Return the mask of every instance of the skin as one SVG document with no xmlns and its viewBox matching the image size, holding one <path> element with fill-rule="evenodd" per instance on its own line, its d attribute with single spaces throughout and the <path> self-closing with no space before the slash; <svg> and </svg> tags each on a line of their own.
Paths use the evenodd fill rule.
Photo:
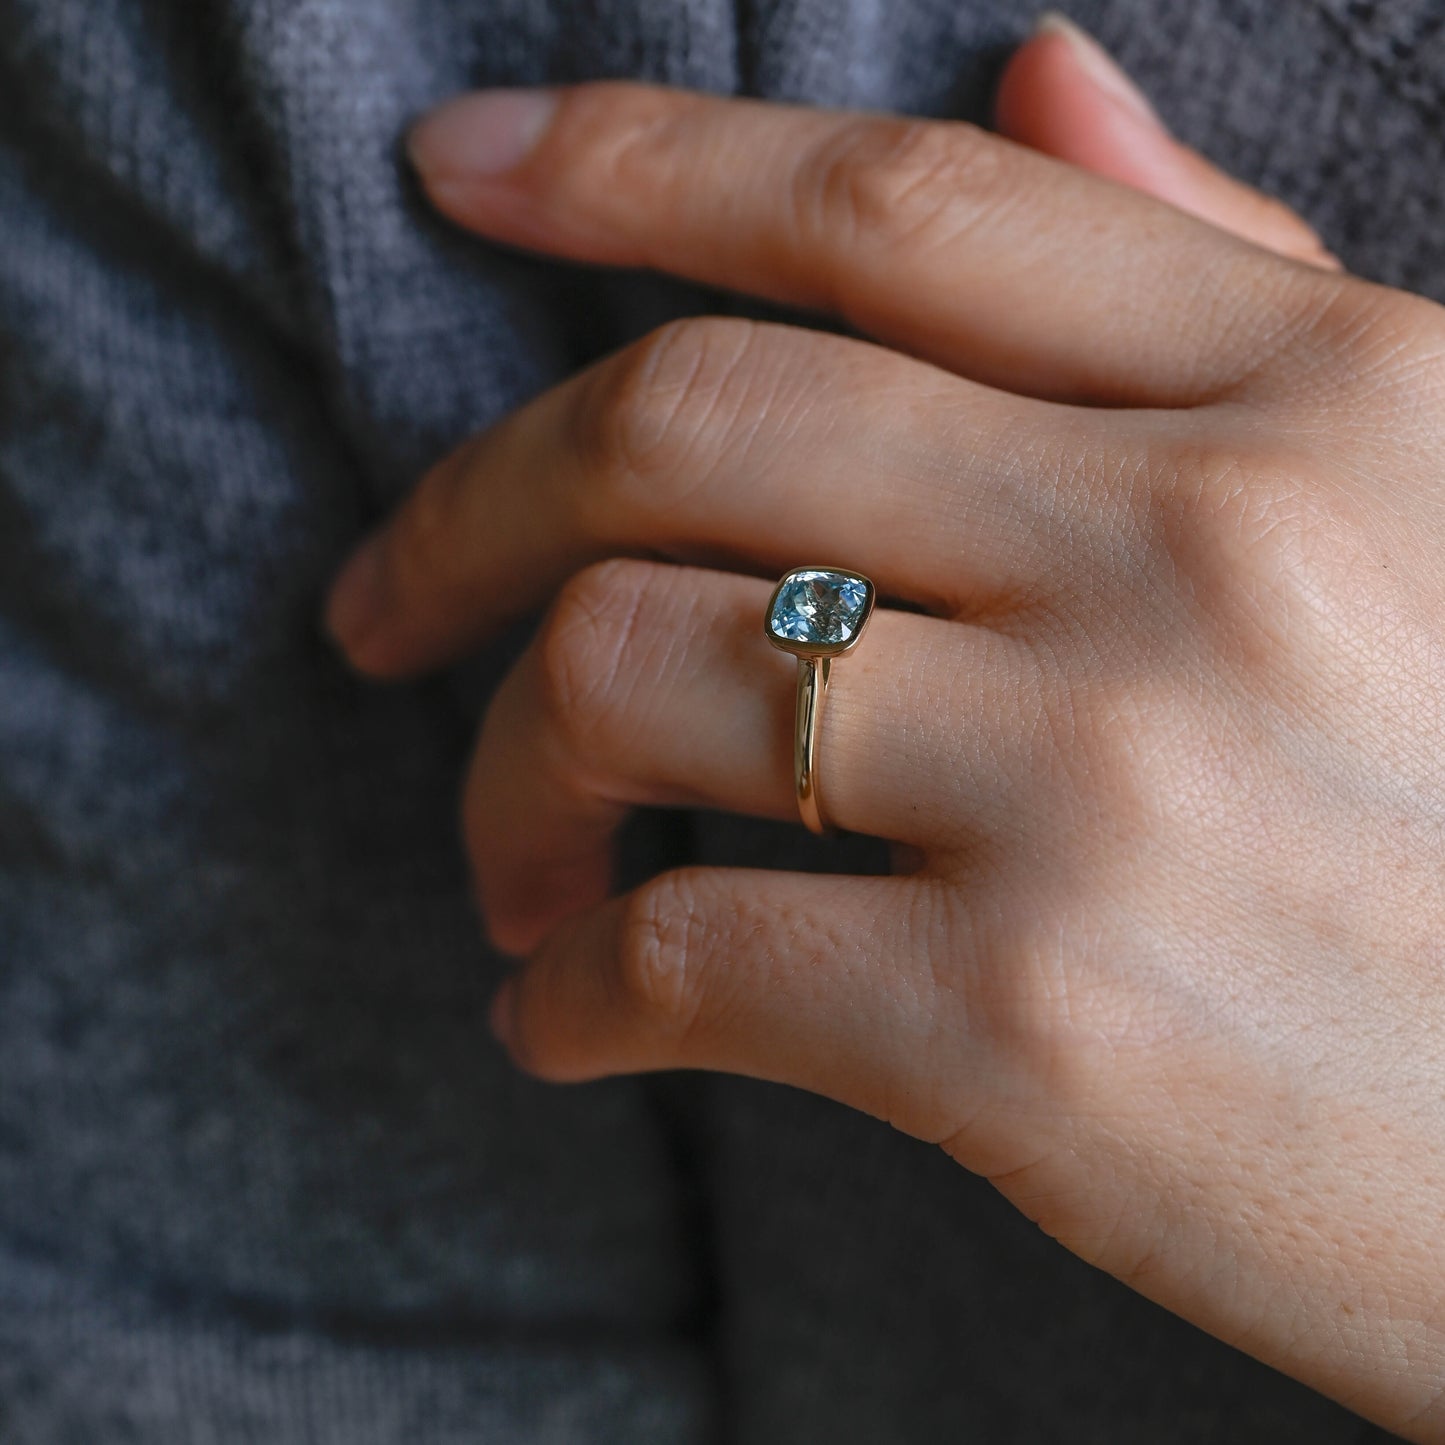
<svg viewBox="0 0 1445 1445">
<path fill-rule="evenodd" d="M 546 620 L 489 707 L 465 789 L 466 838 L 491 938 L 525 962 L 498 996 L 494 1024 L 521 1068 L 557 1082 L 678 1066 L 726 1070 L 815 1089 L 937 1143 L 1073 1251 L 1204 1328 L 1409 1438 L 1445 1439 L 1441 1202 L 1445 1195 L 1445 753 L 1445 313 L 1431 303 L 1341 274 L 1304 223 L 1188 154 L 1107 82 L 1075 37 L 1051 29 L 1016 56 L 1000 92 L 999 123 L 1026 146 L 962 125 L 735 101 L 622 83 L 567 88 L 528 153 L 491 175 L 507 125 L 537 130 L 524 98 L 465 97 L 422 123 L 412 150 L 435 204 L 476 233 L 563 257 L 650 267 L 844 316 L 872 341 L 718 317 L 672 323 L 538 398 L 447 457 L 346 568 L 329 602 L 329 624 L 355 667 L 376 678 L 410 677 L 460 658 L 519 611 L 547 605 Z M 867 879 L 688 867 L 609 900 L 609 839 L 632 806 L 694 805 L 795 818 L 790 769 L 793 665 L 760 635 L 771 578 L 815 559 L 859 569 L 925 614 L 882 607 L 831 685 L 821 765 L 832 820 L 897 844 L 896 875 Z"/>
</svg>

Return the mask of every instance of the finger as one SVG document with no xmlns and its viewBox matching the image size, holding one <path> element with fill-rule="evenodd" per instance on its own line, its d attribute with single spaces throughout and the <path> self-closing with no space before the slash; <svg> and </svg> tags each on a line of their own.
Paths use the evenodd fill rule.
<svg viewBox="0 0 1445 1445">
<path fill-rule="evenodd" d="M 412 154 L 434 201 L 454 219 L 488 236 L 573 258 L 662 270 L 839 314 L 892 344 L 998 386 L 1051 397 L 1154 406 L 1195 403 L 1235 386 L 1258 367 L 1262 352 L 1314 318 L 1319 302 L 1308 275 L 1148 197 L 964 124 L 732 100 L 636 84 L 596 83 L 546 92 L 489 92 L 462 98 L 425 119 L 412 135 Z"/>
<path fill-rule="evenodd" d="M 609 890 L 611 836 L 629 808 L 640 805 L 693 806 L 796 821 L 792 752 L 796 662 L 769 646 L 760 626 L 771 587 L 753 578 L 638 561 L 613 560 L 588 569 L 568 582 L 536 638 L 491 703 L 464 793 L 465 828 L 484 916 L 494 943 L 514 954 L 529 951 L 560 918 L 597 904 Z M 1043 715 L 1037 656 L 1023 644 L 989 630 L 885 609 L 877 611 L 861 644 L 834 665 L 823 712 L 819 770 L 824 813 L 838 827 L 945 851 L 1016 815 L 1017 786 L 1040 775 L 1049 733 L 1000 725 L 1005 714 Z"/>
<path fill-rule="evenodd" d="M 1326 250 L 1314 230 L 1287 205 L 1233 178 L 1172 137 L 1144 95 L 1099 44 L 1064 16 L 1051 11 L 1040 20 L 1033 37 L 1015 52 L 1001 78 L 995 105 L 995 123 L 1002 134 L 1044 153 L 1141 190 L 1259 246 L 1327 270 L 1340 270 L 1340 261 Z"/>
<path fill-rule="evenodd" d="M 939 918 L 947 904 L 934 885 L 921 879 L 799 875 L 758 870 L 692 869 L 668 873 L 558 929 L 499 994 L 492 1015 L 494 1027 L 521 1068 L 560 1083 L 613 1074 L 685 1067 L 722 1070 L 810 1089 L 886 1119 L 923 1138 L 946 1139 L 957 1125 L 940 1104 L 970 1065 L 956 1033 L 945 1051 L 936 1044 L 957 1015 L 908 964 L 936 941 L 919 935 L 915 919 Z M 967 961 L 951 959 L 950 993 L 961 988 Z"/>
<path fill-rule="evenodd" d="M 869 574 L 884 592 L 945 613 L 986 611 L 992 598 L 1018 604 L 1048 585 L 1051 568 L 1086 577 L 1092 556 L 1119 548 L 1117 513 L 1086 501 L 1114 485 L 1172 418 L 1164 413 L 1121 414 L 1055 406 L 985 389 L 881 347 L 798 328 L 710 317 L 672 324 L 530 403 L 435 468 L 338 580 L 327 612 L 331 629 L 357 667 L 380 677 L 416 672 L 462 654 L 507 618 L 539 607 L 579 566 L 620 553 L 659 555 L 777 573 L 807 557 L 831 557 Z"/>
</svg>

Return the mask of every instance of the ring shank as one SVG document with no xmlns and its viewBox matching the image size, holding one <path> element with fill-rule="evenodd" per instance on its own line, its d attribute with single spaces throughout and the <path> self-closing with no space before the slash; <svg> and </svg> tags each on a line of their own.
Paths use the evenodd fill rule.
<svg viewBox="0 0 1445 1445">
<path fill-rule="evenodd" d="M 817 758 L 821 714 L 829 677 L 831 660 L 828 656 L 799 657 L 796 694 L 794 766 L 796 795 L 801 819 L 811 832 L 822 835 L 830 831 L 824 821 L 818 789 Z"/>
</svg>

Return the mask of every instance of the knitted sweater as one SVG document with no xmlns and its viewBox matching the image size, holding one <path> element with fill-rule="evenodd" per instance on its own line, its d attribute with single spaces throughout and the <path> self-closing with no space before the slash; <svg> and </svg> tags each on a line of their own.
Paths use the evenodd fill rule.
<svg viewBox="0 0 1445 1445">
<path fill-rule="evenodd" d="M 460 776 L 484 701 L 523 633 L 443 677 L 387 688 L 358 683 L 321 640 L 316 621 L 324 583 L 353 542 L 443 450 L 590 360 L 677 314 L 756 307 L 659 278 L 526 258 L 458 234 L 426 209 L 399 158 L 398 136 L 419 110 L 469 85 L 630 76 L 725 92 L 983 119 L 998 66 L 1034 18 L 1019 0 L 0 0 L 0 1440 L 18 1445 L 214 1442 L 840 1445 L 955 1441 L 1330 1442 L 1384 1438 L 1348 1413 L 1216 1342 L 1071 1257 L 938 1151 L 834 1105 L 785 1089 L 691 1074 L 553 1088 L 516 1074 L 485 1031 L 485 1006 L 503 965 L 482 944 L 454 822 Z M 1119 55 L 1184 139 L 1298 207 L 1356 272 L 1445 295 L 1445 27 L 1427 0 L 1078 0 L 1073 13 Z M 685 859 L 879 869 L 877 847 L 711 815 L 643 817 L 627 833 L 628 877 Z"/>
</svg>

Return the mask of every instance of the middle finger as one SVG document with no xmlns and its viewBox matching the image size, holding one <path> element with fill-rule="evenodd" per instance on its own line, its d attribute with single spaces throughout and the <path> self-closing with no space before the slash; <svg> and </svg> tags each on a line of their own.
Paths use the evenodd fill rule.
<svg viewBox="0 0 1445 1445">
<path fill-rule="evenodd" d="M 428 474 L 395 515 L 354 557 L 334 590 L 327 620 L 354 665 L 376 676 L 404 676 L 446 663 L 475 647 L 502 624 L 541 605 L 577 569 L 609 555 L 652 555 L 774 573 L 804 557 L 829 557 L 869 573 L 884 592 L 944 614 L 979 613 L 1000 598 L 1015 606 L 1049 585 L 1062 557 L 1075 577 L 1086 576 L 1099 551 L 1117 552 L 1132 463 L 1171 421 L 1169 412 L 1105 411 L 1044 402 L 994 390 L 868 342 L 727 317 L 671 323 L 538 398 L 463 446 Z"/>
</svg>

